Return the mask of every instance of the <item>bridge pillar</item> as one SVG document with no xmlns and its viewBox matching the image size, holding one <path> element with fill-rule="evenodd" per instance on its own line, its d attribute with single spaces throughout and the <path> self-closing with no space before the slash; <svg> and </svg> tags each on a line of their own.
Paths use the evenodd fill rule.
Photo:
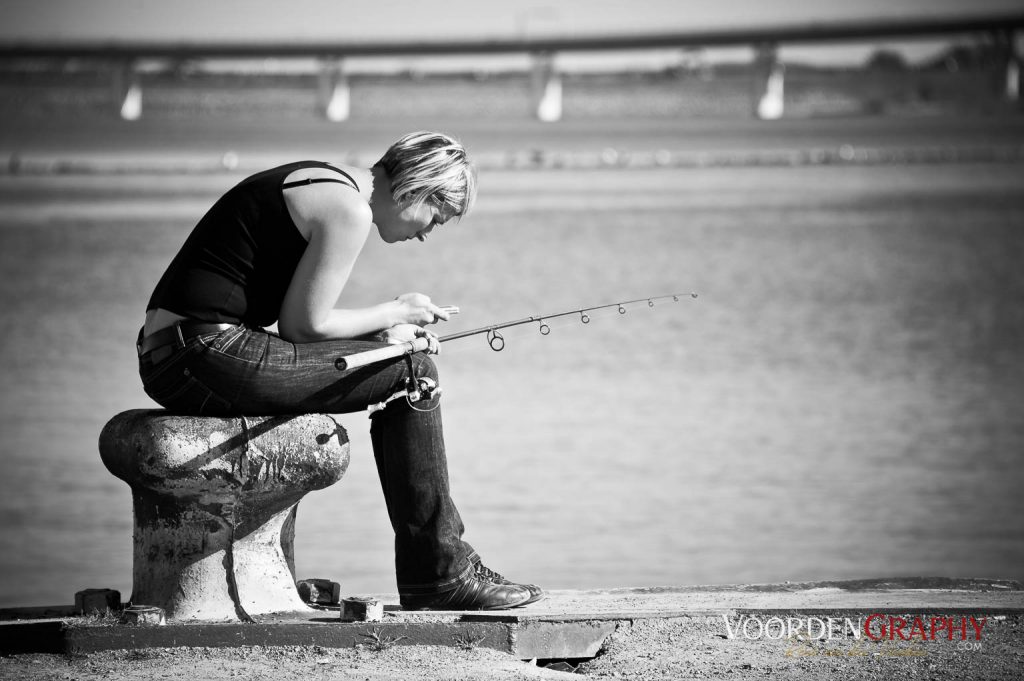
<svg viewBox="0 0 1024 681">
<path fill-rule="evenodd" d="M 318 77 L 318 97 L 320 109 L 327 120 L 334 122 L 341 122 L 347 120 L 350 115 L 350 87 L 347 75 L 344 68 L 344 59 L 327 59 L 322 62 Z"/>
<path fill-rule="evenodd" d="M 116 65 L 113 71 L 112 86 L 114 101 L 118 103 L 120 117 L 124 120 L 134 121 L 140 119 L 142 112 L 142 90 L 140 76 L 133 61 L 125 61 Z"/>
<path fill-rule="evenodd" d="M 1024 32 L 1011 30 L 1006 33 L 1007 50 L 1003 92 L 1005 99 L 1012 102 L 1020 101 L 1021 77 L 1022 52 L 1024 54 Z"/>
<path fill-rule="evenodd" d="M 778 58 L 778 46 L 773 43 L 758 45 L 753 67 L 754 115 L 761 120 L 776 120 L 782 117 L 784 110 L 784 66 Z"/>
<path fill-rule="evenodd" d="M 554 65 L 554 53 L 532 53 L 531 58 L 532 65 L 531 78 L 532 102 L 533 110 L 538 120 L 545 122 L 558 122 L 562 116 L 562 86 L 561 77 Z"/>
</svg>

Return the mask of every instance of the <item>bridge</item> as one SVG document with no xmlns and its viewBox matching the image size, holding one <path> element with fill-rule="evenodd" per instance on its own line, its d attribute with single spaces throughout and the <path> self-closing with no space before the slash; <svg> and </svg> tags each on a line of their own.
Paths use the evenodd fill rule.
<svg viewBox="0 0 1024 681">
<path fill-rule="evenodd" d="M 832 22 L 811 22 L 725 29 L 690 30 L 648 34 L 502 38 L 441 41 L 231 42 L 134 42 L 130 41 L 21 43 L 0 44 L 0 59 L 89 59 L 111 61 L 120 66 L 115 70 L 114 85 L 122 118 L 133 120 L 142 115 L 142 85 L 136 65 L 142 59 L 167 59 L 177 61 L 197 59 L 284 58 L 314 58 L 320 62 L 319 78 L 322 112 L 331 121 L 344 121 L 349 117 L 351 92 L 344 61 L 354 57 L 527 54 L 531 57 L 533 109 L 540 121 L 558 121 L 562 112 L 562 81 L 555 65 L 555 54 L 569 52 L 672 48 L 689 49 L 729 46 L 753 46 L 756 52 L 754 75 L 757 85 L 753 111 L 759 119 L 772 119 L 782 117 L 785 69 L 777 54 L 782 44 L 814 44 L 887 39 L 913 39 L 970 34 L 988 35 L 998 49 L 1004 70 L 1003 97 L 1014 101 L 1019 100 L 1022 62 L 1021 33 L 1024 28 L 1024 12 L 996 14 Z"/>
</svg>

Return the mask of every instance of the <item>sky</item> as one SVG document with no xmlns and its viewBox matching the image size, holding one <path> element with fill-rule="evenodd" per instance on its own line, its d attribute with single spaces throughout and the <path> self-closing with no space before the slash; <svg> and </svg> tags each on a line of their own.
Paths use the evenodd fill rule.
<svg viewBox="0 0 1024 681">
<path fill-rule="evenodd" d="M 438 39 L 600 35 L 712 28 L 728 28 L 786 23 L 972 14 L 1021 11 L 1021 0 L 862 0 L 838 2 L 831 0 L 518 0 L 381 0 L 358 2 L 343 0 L 0 0 L 0 43 L 80 41 L 114 42 L 151 40 L 165 42 L 277 40 L 294 41 Z M 870 53 L 875 46 L 842 45 L 834 47 L 790 47 L 783 50 L 783 56 L 815 55 L 818 60 L 838 62 L 860 59 Z M 892 43 L 913 59 L 938 49 L 936 40 Z M 635 59 L 643 56 L 618 55 L 620 59 Z"/>
</svg>

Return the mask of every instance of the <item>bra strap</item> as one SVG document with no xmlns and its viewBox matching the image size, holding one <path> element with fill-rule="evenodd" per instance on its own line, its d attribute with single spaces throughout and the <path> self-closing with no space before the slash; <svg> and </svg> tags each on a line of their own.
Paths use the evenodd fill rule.
<svg viewBox="0 0 1024 681">
<path fill-rule="evenodd" d="M 281 189 L 287 189 L 295 187 L 309 185 L 317 183 L 338 183 L 349 186 L 359 191 L 358 187 L 353 180 L 349 182 L 340 179 L 332 178 L 307 178 L 305 179 L 281 184 Z"/>
</svg>

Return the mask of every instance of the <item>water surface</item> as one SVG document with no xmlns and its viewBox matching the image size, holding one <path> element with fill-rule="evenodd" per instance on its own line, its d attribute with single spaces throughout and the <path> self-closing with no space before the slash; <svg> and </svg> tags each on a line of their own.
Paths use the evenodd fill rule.
<svg viewBox="0 0 1024 681">
<path fill-rule="evenodd" d="M 846 578 L 913 574 L 1024 578 L 1023 468 L 1024 442 L 1024 196 L 1013 165 L 960 165 L 493 172 L 484 177 L 477 211 L 463 222 L 437 230 L 426 245 L 368 243 L 341 304 L 371 303 L 416 289 L 463 310 L 445 331 L 595 304 L 692 289 L 700 297 L 598 314 L 585 326 L 571 318 L 554 323 L 548 337 L 529 326 L 506 332 L 507 349 L 494 354 L 480 337 L 448 343 L 439 359 L 452 483 L 471 541 L 493 567 L 511 576 L 557 588 Z M 237 176 L 159 176 L 0 177 L 1 353 L 8 364 L 0 404 L 0 605 L 69 601 L 76 589 L 107 586 L 131 593 L 131 507 L 128 487 L 102 468 L 95 445 L 101 427 L 117 411 L 152 405 L 137 383 L 133 343 L 149 292 L 197 217 Z M 299 577 L 333 577 L 347 593 L 392 591 L 391 536 L 372 460 L 365 414 L 343 417 L 352 439 L 352 466 L 339 486 L 308 496 L 299 510 L 297 558 Z"/>
</svg>

